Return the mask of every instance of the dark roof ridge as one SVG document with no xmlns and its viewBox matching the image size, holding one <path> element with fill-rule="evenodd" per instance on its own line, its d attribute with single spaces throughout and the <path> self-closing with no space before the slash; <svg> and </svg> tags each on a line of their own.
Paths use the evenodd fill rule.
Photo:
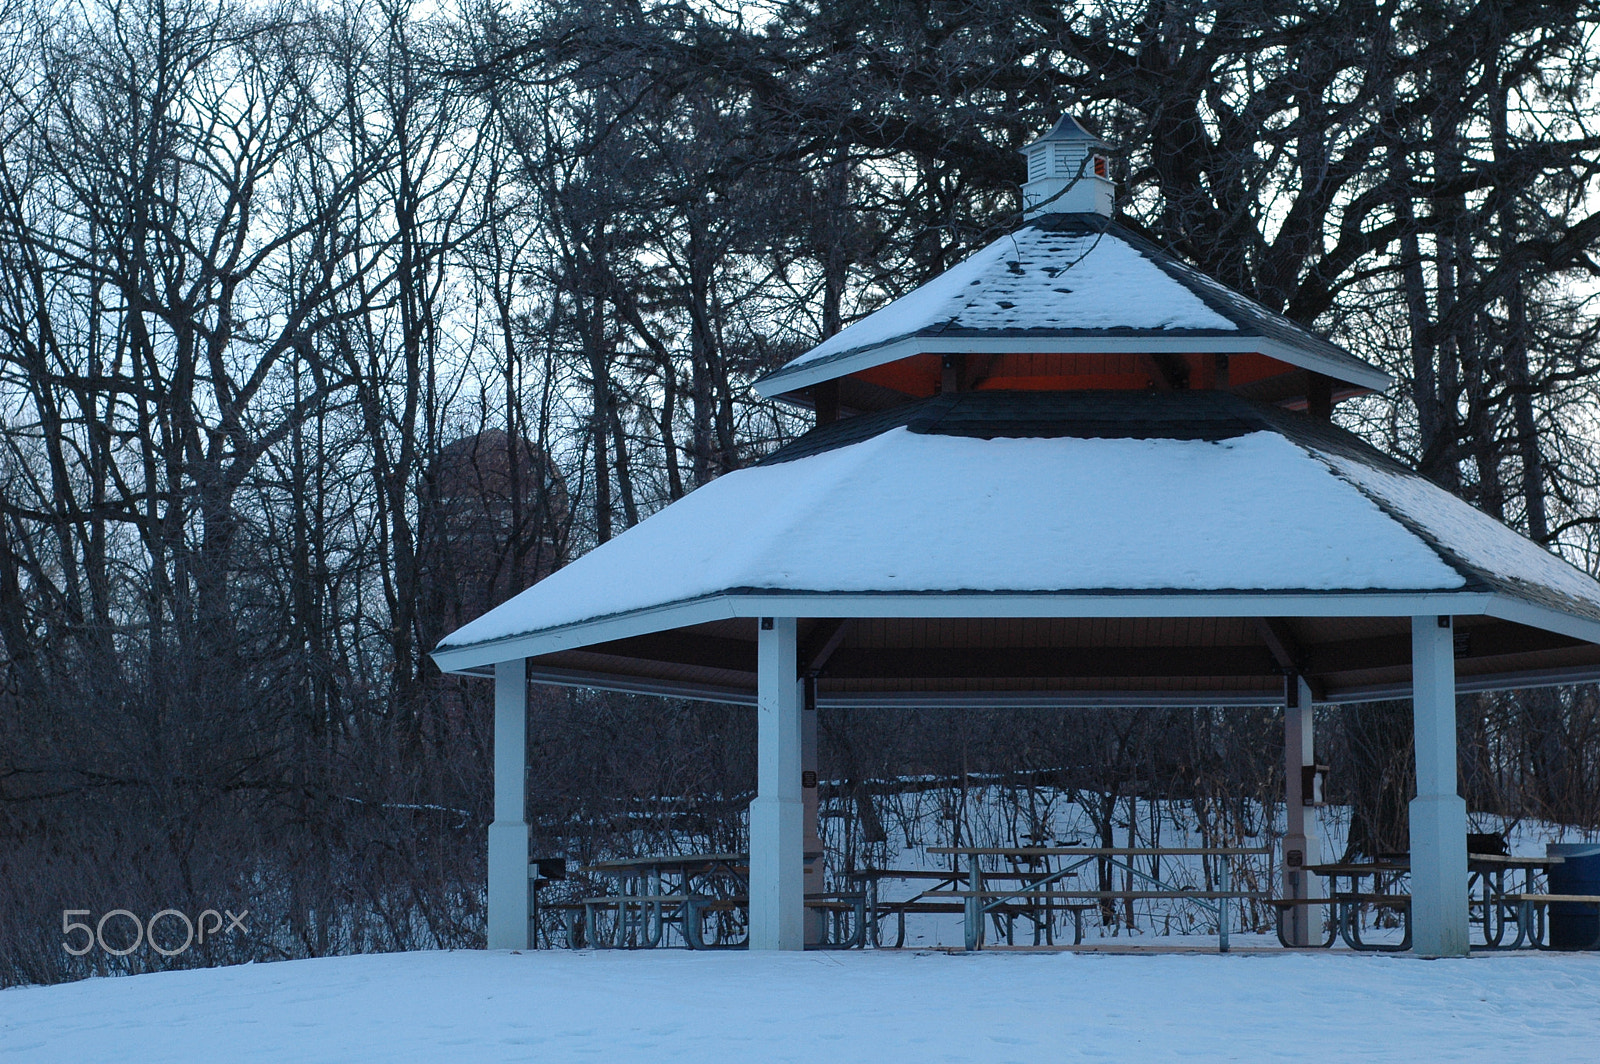
<svg viewBox="0 0 1600 1064">
<path fill-rule="evenodd" d="M 1330 465 L 1330 472 L 1347 483 L 1427 545 L 1442 561 L 1462 575 L 1468 590 L 1491 590 L 1537 605 L 1600 620 L 1600 604 L 1567 595 L 1546 586 L 1534 585 L 1498 574 L 1463 557 L 1404 510 Z M 1339 456 L 1391 474 L 1425 482 L 1525 540 L 1520 532 L 1432 481 L 1355 434 L 1335 426 L 1281 410 L 1263 412 L 1274 429 L 1318 459 L 1324 453 Z M 1572 565 L 1564 558 L 1544 548 L 1554 559 Z"/>
</svg>

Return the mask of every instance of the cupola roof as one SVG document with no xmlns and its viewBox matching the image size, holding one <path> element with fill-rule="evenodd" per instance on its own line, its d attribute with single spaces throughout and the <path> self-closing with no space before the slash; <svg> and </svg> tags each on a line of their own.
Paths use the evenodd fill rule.
<svg viewBox="0 0 1600 1064">
<path fill-rule="evenodd" d="M 1306 396 L 1308 373 L 1330 379 L 1336 396 L 1388 388 L 1390 376 L 1301 325 L 1214 280 L 1115 221 L 1092 213 L 1045 213 L 986 246 L 946 272 L 856 322 L 756 383 L 757 394 L 809 403 L 805 390 L 827 381 L 851 379 L 843 402 L 858 409 L 876 409 L 939 392 L 942 363 L 953 355 L 965 358 L 963 388 L 1071 390 L 1077 388 L 1217 387 L 1263 401 L 1292 404 Z M 1211 370 L 1217 355 L 1230 356 L 1231 371 L 1222 383 Z"/>
</svg>

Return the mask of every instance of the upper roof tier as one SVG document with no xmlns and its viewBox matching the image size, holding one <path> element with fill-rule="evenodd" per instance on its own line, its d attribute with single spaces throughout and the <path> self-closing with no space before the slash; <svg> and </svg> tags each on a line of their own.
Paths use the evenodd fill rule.
<svg viewBox="0 0 1600 1064">
<path fill-rule="evenodd" d="M 1257 400 L 1299 407 L 1320 383 L 1336 398 L 1389 387 L 1389 375 L 1298 324 L 1213 280 L 1100 213 L 1042 213 L 926 284 L 860 320 L 756 383 L 756 392 L 812 406 L 811 388 L 839 380 L 841 405 L 858 411 L 880 409 L 950 389 L 951 362 L 957 362 L 955 390 L 1032 390 L 1201 388 L 1231 391 Z"/>
</svg>

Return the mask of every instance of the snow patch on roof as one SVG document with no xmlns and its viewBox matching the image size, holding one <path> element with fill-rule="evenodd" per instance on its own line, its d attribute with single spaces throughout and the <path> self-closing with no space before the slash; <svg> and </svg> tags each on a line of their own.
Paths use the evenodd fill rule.
<svg viewBox="0 0 1600 1064">
<path fill-rule="evenodd" d="M 1276 433 L 1263 431 L 1218 442 L 1168 439 L 978 438 L 918 434 L 901 427 L 861 442 L 784 463 L 738 470 L 704 486 L 448 637 L 441 646 L 465 646 L 745 588 L 818 592 L 1066 592 L 1120 590 L 1442 590 L 1462 587 L 1466 581 L 1425 542 L 1307 451 Z"/>
<path fill-rule="evenodd" d="M 1317 454 L 1342 476 L 1405 515 L 1472 566 L 1503 578 L 1549 589 L 1600 608 L 1600 583 L 1584 572 L 1419 475 L 1396 473 L 1318 450 Z"/>
<path fill-rule="evenodd" d="M 1003 237 L 927 283 L 855 323 L 787 365 L 792 368 L 849 351 L 877 346 L 909 335 L 950 329 L 1015 330 L 1120 329 L 1237 331 L 1237 326 L 1123 240 L 1111 234 L 1064 233 L 1029 227 Z"/>
</svg>

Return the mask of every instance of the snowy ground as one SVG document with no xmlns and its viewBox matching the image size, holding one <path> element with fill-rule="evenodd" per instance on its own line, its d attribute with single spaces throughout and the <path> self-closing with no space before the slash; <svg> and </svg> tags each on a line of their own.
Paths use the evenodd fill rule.
<svg viewBox="0 0 1600 1064">
<path fill-rule="evenodd" d="M 0 1062 L 310 1062 L 691 1061 L 873 1062 L 1120 1060 L 1124 1061 L 1313 1059 L 1383 1061 L 1528 1059 L 1543 1063 L 1600 1060 L 1600 955 L 1511 954 L 1429 962 L 1407 957 L 1272 953 L 1221 955 L 951 954 L 909 951 L 759 955 L 732 952 L 419 953 L 335 958 L 87 981 L 61 986 L 0 991 Z"/>
</svg>

